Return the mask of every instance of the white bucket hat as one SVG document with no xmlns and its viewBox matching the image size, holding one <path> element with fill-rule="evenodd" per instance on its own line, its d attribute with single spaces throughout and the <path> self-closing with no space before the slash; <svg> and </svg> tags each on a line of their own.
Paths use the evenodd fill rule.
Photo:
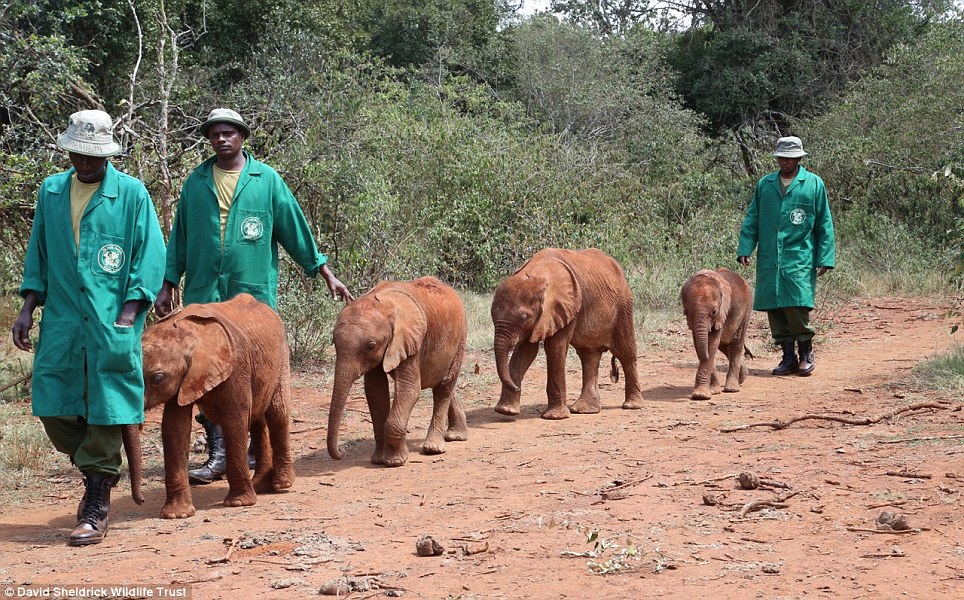
<svg viewBox="0 0 964 600">
<path fill-rule="evenodd" d="M 201 135 L 207 138 L 209 128 L 215 124 L 222 123 L 227 123 L 233 125 L 243 132 L 246 138 L 250 136 L 250 129 L 241 116 L 236 111 L 225 108 L 216 108 L 211 111 L 206 121 L 199 128 Z"/>
<path fill-rule="evenodd" d="M 111 118 L 108 113 L 98 110 L 85 110 L 73 113 L 70 117 L 67 130 L 57 138 L 57 143 L 60 148 L 69 152 L 95 157 L 109 157 L 121 153 L 121 146 L 113 139 Z"/>
<path fill-rule="evenodd" d="M 800 138 L 795 136 L 788 136 L 779 138 L 776 145 L 776 149 L 773 153 L 774 157 L 799 158 L 807 155 L 807 152 L 804 151 L 802 142 Z"/>
</svg>

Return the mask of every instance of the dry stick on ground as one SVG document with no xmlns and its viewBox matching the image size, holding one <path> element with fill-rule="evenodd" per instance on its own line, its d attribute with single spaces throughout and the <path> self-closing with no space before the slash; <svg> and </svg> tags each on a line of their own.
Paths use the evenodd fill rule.
<svg viewBox="0 0 964 600">
<path fill-rule="evenodd" d="M 887 471 L 884 475 L 893 476 L 907 478 L 926 479 L 930 479 L 933 477 L 929 474 L 926 474 L 913 472 L 904 470 L 899 471 Z"/>
<path fill-rule="evenodd" d="M 760 422 L 736 427 L 720 429 L 721 433 L 729 433 L 744 430 L 755 427 L 770 427 L 775 430 L 781 430 L 796 422 L 807 420 L 825 420 L 838 422 L 851 425 L 870 425 L 895 416 L 902 413 L 926 409 L 946 409 L 948 406 L 932 402 L 924 402 L 903 407 L 872 417 L 849 418 L 830 415 L 813 415 L 809 414 L 792 418 L 786 421 L 779 420 L 770 422 Z"/>
<path fill-rule="evenodd" d="M 786 508 L 788 505 L 784 502 L 791 497 L 798 494 L 800 491 L 795 491 L 783 494 L 782 494 L 771 500 L 753 500 L 743 505 L 743 506 L 740 510 L 740 517 L 743 518 L 751 511 L 766 507 L 775 508 Z"/>
<path fill-rule="evenodd" d="M 948 436 L 919 437 L 911 438 L 904 438 L 892 440 L 878 440 L 877 444 L 886 444 L 910 442 L 925 441 L 938 441 L 959 439 L 964 438 L 964 435 L 952 435 Z"/>
<path fill-rule="evenodd" d="M 207 561 L 207 564 L 212 564 L 225 563 L 229 562 L 232 555 L 235 550 L 239 545 L 241 541 L 241 536 L 240 536 L 233 539 L 229 548 L 226 554 L 223 558 L 217 559 L 211 559 Z"/>
<path fill-rule="evenodd" d="M 902 534 L 919 533 L 923 531 L 930 531 L 926 528 L 916 528 L 899 530 L 885 529 L 876 529 L 857 527 L 847 527 L 845 530 L 853 532 L 864 532 L 880 534 Z"/>
</svg>

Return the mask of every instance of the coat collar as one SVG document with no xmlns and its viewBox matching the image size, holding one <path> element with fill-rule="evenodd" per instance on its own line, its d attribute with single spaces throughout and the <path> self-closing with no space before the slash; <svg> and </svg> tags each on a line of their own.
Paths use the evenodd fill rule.
<svg viewBox="0 0 964 600">
<path fill-rule="evenodd" d="M 118 196 L 119 184 L 119 172 L 115 169 L 109 160 L 106 164 L 106 172 L 96 196 L 101 196 L 112 200 L 116 200 Z M 50 193 L 59 194 L 69 193 L 69 187 L 75 173 L 75 169 L 72 166 L 68 171 L 64 172 L 61 177 L 57 177 L 51 180 L 49 188 Z"/>
</svg>

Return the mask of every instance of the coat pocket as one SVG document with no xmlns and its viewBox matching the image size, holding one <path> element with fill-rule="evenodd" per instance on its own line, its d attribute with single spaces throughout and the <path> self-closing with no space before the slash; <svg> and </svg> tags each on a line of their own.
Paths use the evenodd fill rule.
<svg viewBox="0 0 964 600">
<path fill-rule="evenodd" d="M 135 326 L 125 327 L 114 324 L 105 326 L 104 346 L 100 349 L 97 361 L 98 371 L 108 372 L 131 373 L 138 367 L 137 353 L 139 341 Z"/>
<path fill-rule="evenodd" d="M 238 210 L 238 214 L 235 221 L 237 243 L 243 245 L 263 245 L 267 243 L 271 236 L 271 221 L 269 213 L 264 211 L 242 210 Z"/>
<path fill-rule="evenodd" d="M 93 274 L 104 277 L 117 278 L 127 273 L 129 264 L 129 257 L 125 248 L 126 244 L 124 238 L 105 234 L 98 232 L 94 232 L 92 238 L 90 268 Z"/>
</svg>

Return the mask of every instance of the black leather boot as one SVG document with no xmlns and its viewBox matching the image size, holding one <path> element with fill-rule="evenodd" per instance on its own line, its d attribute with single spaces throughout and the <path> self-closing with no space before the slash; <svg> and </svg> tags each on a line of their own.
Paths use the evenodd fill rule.
<svg viewBox="0 0 964 600">
<path fill-rule="evenodd" d="M 799 364 L 795 351 L 793 340 L 780 343 L 783 353 L 782 359 L 778 366 L 771 373 L 776 376 L 789 375 L 797 372 Z"/>
<path fill-rule="evenodd" d="M 83 546 L 101 543 L 106 536 L 108 529 L 108 516 L 110 508 L 110 490 L 119 482 L 119 474 L 112 475 L 92 472 L 85 474 L 85 495 L 81 512 L 76 528 L 72 532 L 68 540 L 68 546 Z"/>
<path fill-rule="evenodd" d="M 798 342 L 799 350 L 799 358 L 798 375 L 803 376 L 809 376 L 813 371 L 815 367 L 812 340 Z"/>
<path fill-rule="evenodd" d="M 200 468 L 188 470 L 189 483 L 197 485 L 205 485 L 222 478 L 226 471 L 226 456 L 222 428 L 205 418 L 197 420 L 204 426 L 206 437 L 206 442 L 209 454 L 207 461 Z"/>
</svg>

